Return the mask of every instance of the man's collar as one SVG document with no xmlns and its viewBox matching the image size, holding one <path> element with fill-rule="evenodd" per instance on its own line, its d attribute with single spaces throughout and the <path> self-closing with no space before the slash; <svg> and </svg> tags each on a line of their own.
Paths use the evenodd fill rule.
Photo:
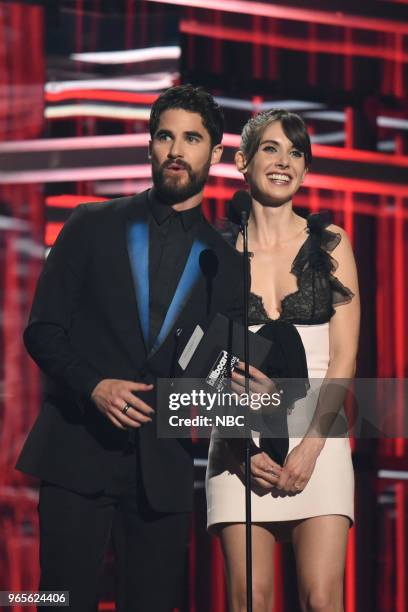
<svg viewBox="0 0 408 612">
<path fill-rule="evenodd" d="M 169 217 L 176 214 L 180 216 L 184 229 L 187 230 L 191 228 L 194 224 L 200 220 L 202 215 L 201 210 L 201 204 L 200 204 L 193 208 L 183 211 L 175 211 L 172 207 L 161 202 L 155 195 L 154 189 L 151 189 L 148 194 L 149 208 L 154 218 L 158 225 L 162 225 Z"/>
</svg>

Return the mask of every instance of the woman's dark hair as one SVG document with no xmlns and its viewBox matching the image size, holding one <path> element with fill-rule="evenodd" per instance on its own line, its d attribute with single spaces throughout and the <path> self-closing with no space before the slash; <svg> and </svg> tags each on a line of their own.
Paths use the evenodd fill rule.
<svg viewBox="0 0 408 612">
<path fill-rule="evenodd" d="M 302 118 L 297 114 L 281 109 L 274 109 L 262 112 L 253 117 L 247 122 L 242 130 L 240 148 L 244 154 L 246 159 L 246 166 L 248 166 L 258 149 L 263 135 L 267 127 L 275 121 L 279 121 L 286 136 L 293 144 L 297 148 L 304 154 L 305 164 L 307 168 L 311 165 L 312 159 L 311 143 L 306 126 Z"/>
<path fill-rule="evenodd" d="M 200 115 L 204 126 L 210 135 L 212 147 L 220 143 L 223 137 L 224 123 L 223 115 L 220 107 L 215 101 L 213 96 L 200 87 L 195 87 L 190 84 L 171 87 L 161 94 L 152 105 L 149 123 L 150 134 L 152 139 L 158 128 L 161 114 L 165 111 L 171 109 L 181 109 Z"/>
</svg>

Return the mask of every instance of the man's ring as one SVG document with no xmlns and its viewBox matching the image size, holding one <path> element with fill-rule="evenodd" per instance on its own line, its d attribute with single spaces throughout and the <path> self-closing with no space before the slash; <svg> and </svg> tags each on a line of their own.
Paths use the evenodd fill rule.
<svg viewBox="0 0 408 612">
<path fill-rule="evenodd" d="M 127 403 L 126 403 L 122 410 L 122 412 L 125 416 L 126 415 L 128 411 L 131 406 Z"/>
</svg>

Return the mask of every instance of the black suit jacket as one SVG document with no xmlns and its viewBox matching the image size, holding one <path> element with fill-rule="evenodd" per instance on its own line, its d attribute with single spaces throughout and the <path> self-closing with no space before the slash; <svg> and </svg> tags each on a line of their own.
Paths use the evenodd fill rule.
<svg viewBox="0 0 408 612">
<path fill-rule="evenodd" d="M 197 236 L 209 247 L 201 254 L 199 276 L 176 321 L 158 348 L 152 353 L 148 352 L 143 337 L 127 243 L 127 228 L 136 221 L 148 219 L 147 191 L 137 196 L 78 206 L 64 226 L 48 257 L 39 280 L 24 341 L 30 354 L 47 376 L 44 400 L 40 413 L 28 437 L 17 463 L 17 469 L 40 478 L 83 493 L 93 493 L 103 490 L 112 465 L 123 447 L 129 434 L 115 428 L 90 399 L 91 392 L 99 381 L 106 377 L 154 383 L 157 378 L 177 375 L 177 360 L 197 322 L 205 328 L 216 311 L 237 319 L 241 313 L 242 279 L 242 257 L 203 219 Z M 155 510 L 165 512 L 189 511 L 192 503 L 193 471 L 190 448 L 186 441 L 157 438 L 155 419 L 151 424 L 143 425 L 137 432 L 142 480 L 148 500 Z M 146 402 L 155 407 L 155 390 L 141 395 Z"/>
</svg>

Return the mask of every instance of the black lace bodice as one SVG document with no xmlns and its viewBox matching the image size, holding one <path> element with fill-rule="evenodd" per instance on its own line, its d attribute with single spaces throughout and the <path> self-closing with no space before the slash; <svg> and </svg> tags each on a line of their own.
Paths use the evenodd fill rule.
<svg viewBox="0 0 408 612">
<path fill-rule="evenodd" d="M 298 289 L 284 297 L 281 303 L 281 311 L 279 319 L 290 323 L 311 325 L 324 323 L 328 322 L 335 312 L 333 306 L 350 302 L 354 294 L 337 279 L 334 274 L 338 264 L 330 254 L 339 243 L 341 239 L 341 235 L 326 229 L 330 222 L 326 213 L 317 213 L 308 215 L 307 222 L 307 228 L 308 236 L 295 257 L 290 272 L 296 276 Z M 251 292 L 249 302 L 249 321 L 250 325 L 269 323 L 272 319 L 268 316 L 261 297 Z M 234 229 L 235 241 L 239 229 Z"/>
</svg>

